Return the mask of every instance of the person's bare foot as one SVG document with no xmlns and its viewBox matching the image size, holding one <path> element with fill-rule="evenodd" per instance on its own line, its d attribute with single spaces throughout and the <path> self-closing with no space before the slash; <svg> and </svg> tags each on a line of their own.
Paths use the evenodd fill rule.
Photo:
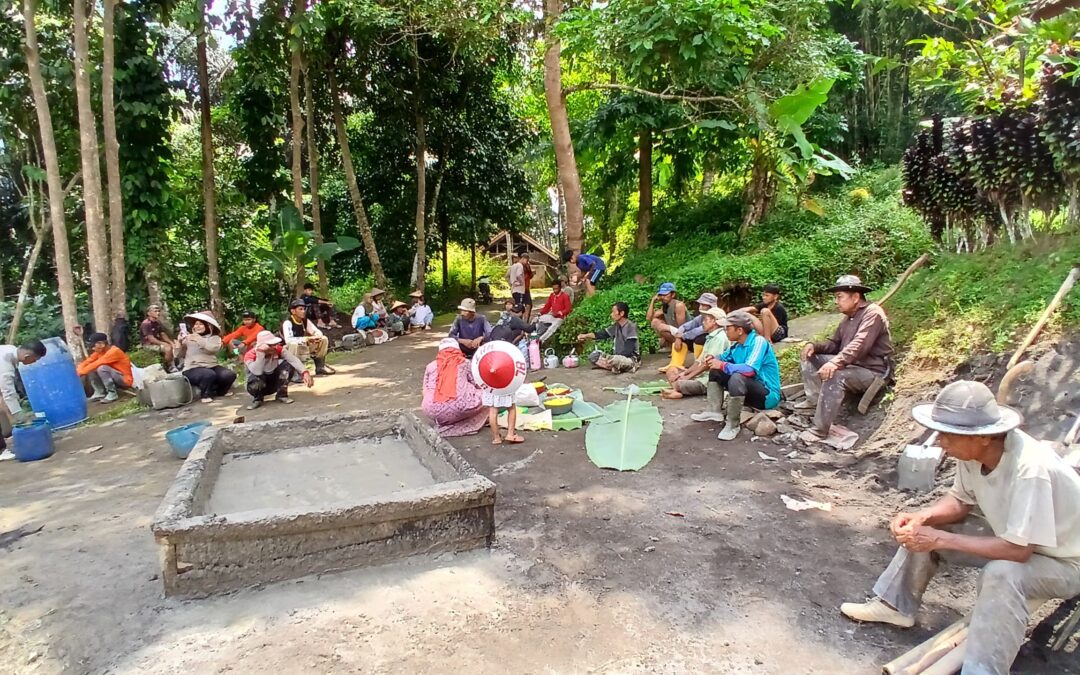
<svg viewBox="0 0 1080 675">
<path fill-rule="evenodd" d="M 514 444 L 518 444 L 523 443 L 525 439 L 515 433 L 512 435 L 508 435 L 505 439 L 507 443 Z"/>
<path fill-rule="evenodd" d="M 683 398 L 683 395 L 675 389 L 663 389 L 660 394 L 662 398 L 670 400 L 677 400 Z"/>
<path fill-rule="evenodd" d="M 499 436 L 497 435 L 492 438 L 492 445 L 499 445 L 503 444 L 503 439 Z"/>
</svg>

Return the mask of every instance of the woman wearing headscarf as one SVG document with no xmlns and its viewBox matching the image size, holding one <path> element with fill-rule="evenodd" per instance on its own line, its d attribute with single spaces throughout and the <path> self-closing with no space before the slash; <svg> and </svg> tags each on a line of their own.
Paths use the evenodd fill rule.
<svg viewBox="0 0 1080 675">
<path fill-rule="evenodd" d="M 217 354 L 222 349 L 221 328 L 214 316 L 209 312 L 198 312 L 186 316 L 185 321 L 191 321 L 190 333 L 182 338 L 180 352 L 184 362 L 183 375 L 190 383 L 204 404 L 211 402 L 215 396 L 232 396 L 231 388 L 236 379 L 236 373 L 218 363 Z"/>
<path fill-rule="evenodd" d="M 436 360 L 427 365 L 424 376 L 422 410 L 433 420 L 440 435 L 446 437 L 464 436 L 478 432 L 487 421 L 487 408 L 483 405 L 480 388 L 472 382 L 470 361 L 465 357 L 455 339 L 447 338 L 440 341 Z"/>
</svg>

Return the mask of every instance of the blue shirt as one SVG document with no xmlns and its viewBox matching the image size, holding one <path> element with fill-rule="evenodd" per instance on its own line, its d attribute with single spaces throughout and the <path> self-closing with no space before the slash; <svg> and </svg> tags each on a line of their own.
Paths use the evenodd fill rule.
<svg viewBox="0 0 1080 675">
<path fill-rule="evenodd" d="M 586 254 L 579 254 L 577 258 L 576 265 L 582 272 L 587 272 L 595 266 L 595 270 L 602 271 L 606 270 L 606 265 L 603 259 L 597 256 Z"/>
<path fill-rule="evenodd" d="M 774 408 L 779 404 L 781 396 L 781 380 L 778 362 L 771 344 L 752 330 L 743 344 L 734 343 L 720 356 L 721 360 L 730 363 L 747 365 L 755 370 L 754 379 L 767 388 L 766 407 L 770 409 Z"/>
</svg>

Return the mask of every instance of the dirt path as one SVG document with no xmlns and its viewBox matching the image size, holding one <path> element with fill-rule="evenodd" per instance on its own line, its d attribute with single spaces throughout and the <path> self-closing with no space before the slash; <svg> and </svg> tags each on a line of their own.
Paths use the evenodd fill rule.
<svg viewBox="0 0 1080 675">
<path fill-rule="evenodd" d="M 498 483 L 497 540 L 492 551 L 418 558 L 382 567 L 311 577 L 199 601 L 164 600 L 149 523 L 180 463 L 167 454 L 162 436 L 167 429 L 198 418 L 228 424 L 245 400 L 239 396 L 209 405 L 136 416 L 62 435 L 56 456 L 39 463 L 0 463 L 0 531 L 43 524 L 44 529 L 0 549 L 0 672 L 176 673 L 267 672 L 546 672 L 875 673 L 881 663 L 953 620 L 972 598 L 970 576 L 954 575 L 951 585 L 932 585 L 920 628 L 905 632 L 848 623 L 834 609 L 841 600 L 861 597 L 892 551 L 882 528 L 889 513 L 880 509 L 883 487 L 852 482 L 850 491 L 833 488 L 850 477 L 842 466 L 784 457 L 789 450 L 767 442 L 717 443 L 714 426 L 691 423 L 694 401 L 659 402 L 666 426 L 657 457 L 641 472 L 623 474 L 595 469 L 584 455 L 583 432 L 527 434 L 523 446 L 492 448 L 483 435 L 453 441 L 471 463 Z M 439 335 L 414 336 L 350 355 L 312 391 L 295 390 L 296 404 L 243 413 L 251 420 L 368 408 L 415 407 L 420 403 L 419 381 Z M 645 379 L 662 359 L 654 356 L 636 376 L 606 376 L 584 369 L 552 372 L 551 377 L 583 388 L 589 398 L 602 404 L 614 399 L 601 386 Z M 783 493 L 833 502 L 834 512 L 790 512 L 778 498 Z M 1080 672 L 1072 662 L 1047 664 L 1030 657 L 1023 672 Z M 757 457 L 759 450 L 782 459 L 770 463 Z"/>
</svg>

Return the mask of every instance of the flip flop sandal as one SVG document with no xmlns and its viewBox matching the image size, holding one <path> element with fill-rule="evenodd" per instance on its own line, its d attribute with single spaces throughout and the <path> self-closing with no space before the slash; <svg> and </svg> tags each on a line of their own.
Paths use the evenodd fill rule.
<svg viewBox="0 0 1080 675">
<path fill-rule="evenodd" d="M 492 445 L 502 445 L 504 441 L 500 438 L 499 440 L 492 440 Z"/>
<path fill-rule="evenodd" d="M 522 443 L 526 440 L 522 437 L 516 435 L 511 437 L 509 436 L 505 438 L 505 442 L 512 444 L 518 444 Z"/>
<path fill-rule="evenodd" d="M 328 375 L 332 375 L 337 373 L 336 369 L 333 368 L 329 366 L 324 365 L 322 372 L 324 374 Z"/>
</svg>

